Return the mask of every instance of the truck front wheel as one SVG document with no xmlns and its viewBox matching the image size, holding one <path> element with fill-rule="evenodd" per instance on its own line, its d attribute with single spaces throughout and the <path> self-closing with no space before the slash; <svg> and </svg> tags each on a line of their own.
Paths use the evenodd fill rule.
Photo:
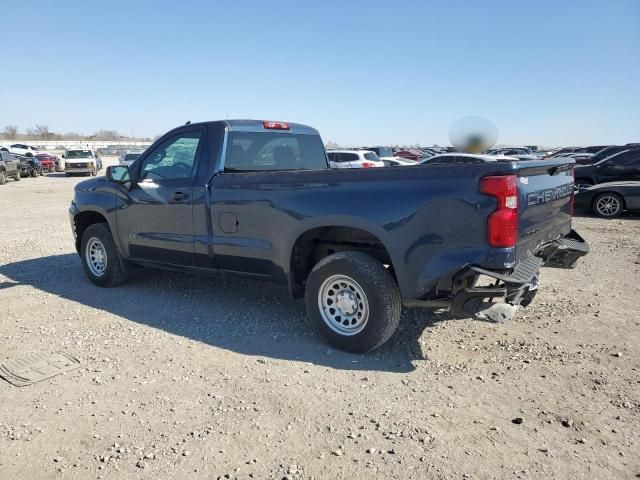
<svg viewBox="0 0 640 480">
<path fill-rule="evenodd" d="M 305 295 L 307 313 L 324 338 L 334 347 L 356 353 L 371 351 L 384 343 L 393 335 L 399 324 L 401 309 L 401 298 L 398 286 L 390 272 L 375 258 L 365 253 L 352 251 L 334 253 L 324 258 L 314 267 L 307 280 Z"/>
<path fill-rule="evenodd" d="M 103 287 L 111 287 L 116 286 L 126 281 L 128 277 L 128 270 L 124 261 L 120 256 L 115 245 L 110 229 L 106 223 L 96 223 L 87 227 L 82 236 L 80 253 L 83 267 L 86 275 L 90 281 L 96 285 Z"/>
</svg>

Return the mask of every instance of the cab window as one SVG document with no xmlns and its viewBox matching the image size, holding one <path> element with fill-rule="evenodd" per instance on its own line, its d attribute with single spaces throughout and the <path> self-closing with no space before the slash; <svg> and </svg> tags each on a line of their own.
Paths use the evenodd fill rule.
<svg viewBox="0 0 640 480">
<path fill-rule="evenodd" d="M 225 161 L 225 172 L 277 170 L 314 170 L 327 168 L 327 162 L 324 147 L 319 136 L 305 134 L 250 132 L 235 131 L 229 133 L 228 144 Z"/>
<path fill-rule="evenodd" d="M 201 142 L 202 130 L 196 130 L 178 134 L 169 138 L 156 147 L 146 155 L 141 164 L 140 179 L 157 180 L 155 181 L 191 178 L 193 175 L 199 146 Z"/>
</svg>

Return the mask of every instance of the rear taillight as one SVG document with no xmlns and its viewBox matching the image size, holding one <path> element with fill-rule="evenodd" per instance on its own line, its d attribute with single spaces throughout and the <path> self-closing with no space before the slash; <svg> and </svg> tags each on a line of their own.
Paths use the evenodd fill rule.
<svg viewBox="0 0 640 480">
<path fill-rule="evenodd" d="M 497 199 L 497 209 L 489 215 L 487 224 L 488 236 L 488 242 L 491 246 L 500 248 L 515 247 L 517 242 L 518 230 L 518 179 L 516 175 L 508 175 L 504 176 L 490 176 L 481 178 L 480 183 L 480 192 L 484 194 L 489 195 Z"/>
<path fill-rule="evenodd" d="M 363 162 L 362 165 L 363 168 L 371 168 L 375 167 L 375 164 L 373 163 L 367 162 Z"/>
</svg>

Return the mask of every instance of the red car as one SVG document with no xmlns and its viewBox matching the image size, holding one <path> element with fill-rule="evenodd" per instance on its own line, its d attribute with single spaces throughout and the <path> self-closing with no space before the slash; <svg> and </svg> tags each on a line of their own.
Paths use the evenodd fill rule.
<svg viewBox="0 0 640 480">
<path fill-rule="evenodd" d="M 59 158 L 55 155 L 42 153 L 35 156 L 38 159 L 42 166 L 43 171 L 53 172 L 60 170 L 60 163 Z"/>
<path fill-rule="evenodd" d="M 394 151 L 395 155 L 400 157 L 412 160 L 417 160 L 423 156 L 423 154 L 422 153 L 412 149 L 401 149 Z"/>
</svg>

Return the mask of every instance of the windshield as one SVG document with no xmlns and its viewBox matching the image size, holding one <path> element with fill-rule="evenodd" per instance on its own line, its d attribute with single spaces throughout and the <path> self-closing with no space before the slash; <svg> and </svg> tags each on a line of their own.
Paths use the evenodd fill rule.
<svg viewBox="0 0 640 480">
<path fill-rule="evenodd" d="M 71 150 L 67 152 L 66 158 L 70 159 L 81 158 L 92 158 L 92 154 L 91 150 Z"/>
</svg>

